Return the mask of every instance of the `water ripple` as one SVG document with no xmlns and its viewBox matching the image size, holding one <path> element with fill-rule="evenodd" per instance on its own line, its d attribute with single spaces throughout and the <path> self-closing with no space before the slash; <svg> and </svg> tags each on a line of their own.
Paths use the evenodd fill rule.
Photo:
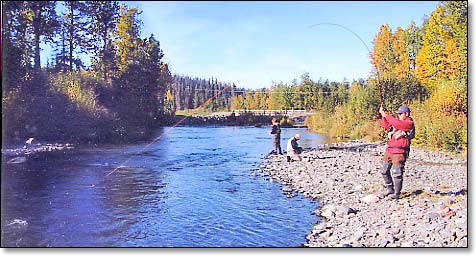
<svg viewBox="0 0 476 256">
<path fill-rule="evenodd" d="M 311 214 L 316 206 L 314 202 L 299 196 L 289 199 L 284 196 L 280 185 L 249 175 L 249 170 L 258 167 L 272 147 L 272 138 L 266 134 L 270 127 L 177 127 L 145 150 L 145 144 L 98 147 L 80 152 L 66 159 L 52 159 L 42 162 L 32 162 L 27 166 L 8 165 L 8 170 L 2 171 L 2 246 L 105 247 L 293 247 L 305 242 L 305 236 L 317 218 Z M 320 140 L 318 136 L 306 133 L 305 130 L 283 129 L 283 141 L 299 131 L 305 141 Z M 104 176 L 119 166 L 118 170 L 109 176 Z M 93 188 L 90 184 L 99 184 Z"/>
</svg>

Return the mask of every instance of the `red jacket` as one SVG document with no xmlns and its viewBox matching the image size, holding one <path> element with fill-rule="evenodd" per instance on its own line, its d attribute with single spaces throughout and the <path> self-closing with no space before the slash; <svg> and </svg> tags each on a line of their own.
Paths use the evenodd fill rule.
<svg viewBox="0 0 476 256">
<path fill-rule="evenodd" d="M 403 153 L 410 148 L 410 140 L 404 132 L 409 132 L 414 129 L 414 123 L 412 117 L 407 117 L 403 120 L 399 120 L 391 115 L 387 115 L 386 117 L 381 119 L 381 124 L 383 128 L 390 132 L 389 133 L 387 144 L 387 152 L 394 154 L 399 154 Z M 390 128 L 393 127 L 393 129 Z"/>
</svg>

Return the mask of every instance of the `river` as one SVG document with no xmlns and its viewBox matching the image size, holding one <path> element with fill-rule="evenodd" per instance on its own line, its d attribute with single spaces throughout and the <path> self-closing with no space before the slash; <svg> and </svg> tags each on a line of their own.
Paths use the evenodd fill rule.
<svg viewBox="0 0 476 256">
<path fill-rule="evenodd" d="M 200 127 L 181 126 L 173 128 L 166 127 L 157 131 L 155 143 L 149 141 L 125 145 L 105 145 L 76 149 L 73 153 L 52 155 L 46 158 L 29 159 L 25 164 L 2 164 L 1 205 L 2 247 L 296 247 L 306 242 L 305 237 L 318 219 L 312 212 L 319 204 L 299 195 L 290 199 L 285 196 L 279 183 L 269 181 L 262 177 L 250 175 L 251 171 L 258 168 L 272 148 L 272 137 L 268 133 L 269 127 L 239 127 L 217 126 Z M 315 147 L 324 143 L 325 137 L 297 128 L 283 128 L 281 145 L 284 151 L 287 139 L 296 133 L 301 133 L 300 147 Z"/>
</svg>

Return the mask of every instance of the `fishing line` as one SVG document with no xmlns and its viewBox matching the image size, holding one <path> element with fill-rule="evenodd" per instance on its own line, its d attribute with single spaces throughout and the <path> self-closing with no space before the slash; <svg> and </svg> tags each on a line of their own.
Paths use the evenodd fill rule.
<svg viewBox="0 0 476 256">
<path fill-rule="evenodd" d="M 324 22 L 323 23 L 319 23 L 315 24 L 309 26 L 309 28 L 312 28 L 316 26 L 323 25 L 328 25 L 337 26 L 346 30 L 356 36 L 363 44 L 366 48 L 370 56 L 371 52 L 370 49 L 361 37 L 356 33 L 350 29 L 342 25 L 336 23 Z M 383 106 L 383 100 L 381 87 L 380 82 L 378 67 L 376 65 L 375 67 L 377 80 L 378 92 L 379 90 L 380 105 Z"/>
<path fill-rule="evenodd" d="M 134 154 L 113 170 L 104 176 L 107 177 L 114 173 L 118 170 L 124 167 L 124 165 L 128 162 L 134 157 L 141 153 L 171 131 L 172 130 L 186 120 L 190 116 L 186 116 L 180 120 L 172 126 L 165 131 L 159 136 L 153 140 L 138 152 Z M 340 27 L 346 30 L 351 33 L 355 36 L 361 41 L 370 54 L 370 50 L 369 48 L 359 35 L 350 29 L 342 25 L 334 23 L 325 22 L 321 23 L 314 24 L 308 27 L 311 28 L 321 25 L 331 25 Z M 221 94 L 225 90 L 229 87 L 225 86 L 224 88 L 219 91 L 213 96 L 211 97 L 205 102 L 197 108 L 192 111 L 192 115 L 199 111 L 206 105 Z M 377 80 L 381 105 L 383 105 L 382 95 L 381 91 L 378 70 L 376 66 Z M 91 186 L 95 186 L 94 184 Z"/>
<path fill-rule="evenodd" d="M 114 173 L 118 170 L 124 167 L 124 165 L 128 162 L 134 157 L 140 154 L 141 153 L 160 139 L 165 135 L 167 134 L 176 127 L 186 120 L 189 116 L 185 116 L 173 125 L 166 130 L 159 136 L 157 137 L 149 143 L 143 148 L 141 150 L 134 154 L 126 160 L 113 170 L 106 175 L 104 176 L 107 177 Z M 219 91 L 213 96 L 211 97 L 201 105 L 197 108 L 192 111 L 192 115 L 199 111 L 200 110 L 226 90 L 229 86 L 225 86 L 224 88 Z M 95 187 L 94 183 L 92 186 Z"/>
<path fill-rule="evenodd" d="M 342 25 L 334 23 L 324 22 L 323 23 L 319 23 L 309 26 L 309 28 L 312 28 L 316 26 L 323 25 L 331 25 L 340 27 L 352 33 L 353 34 L 361 41 L 368 51 L 370 54 L 370 50 L 369 48 L 363 39 L 356 33 L 350 29 Z"/>
</svg>

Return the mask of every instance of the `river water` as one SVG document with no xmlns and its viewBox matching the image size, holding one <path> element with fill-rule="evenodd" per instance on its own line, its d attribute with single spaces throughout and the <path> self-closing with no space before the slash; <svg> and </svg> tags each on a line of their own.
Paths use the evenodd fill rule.
<svg viewBox="0 0 476 256">
<path fill-rule="evenodd" d="M 155 143 L 145 142 L 126 145 L 107 145 L 77 149 L 73 153 L 52 155 L 46 158 L 29 159 L 25 164 L 2 164 L 1 205 L 2 247 L 262 247 L 295 247 L 305 243 L 305 237 L 318 219 L 313 213 L 318 203 L 299 196 L 288 198 L 283 194 L 281 184 L 259 177 L 250 175 L 251 171 L 258 168 L 272 148 L 272 138 L 268 133 L 269 127 L 227 127 L 223 126 L 195 127 L 180 126 L 172 129 L 166 127 L 157 132 Z M 287 139 L 296 133 L 301 133 L 300 147 L 315 147 L 324 143 L 325 137 L 310 133 L 305 129 L 283 128 L 281 145 L 284 151 Z"/>
</svg>

